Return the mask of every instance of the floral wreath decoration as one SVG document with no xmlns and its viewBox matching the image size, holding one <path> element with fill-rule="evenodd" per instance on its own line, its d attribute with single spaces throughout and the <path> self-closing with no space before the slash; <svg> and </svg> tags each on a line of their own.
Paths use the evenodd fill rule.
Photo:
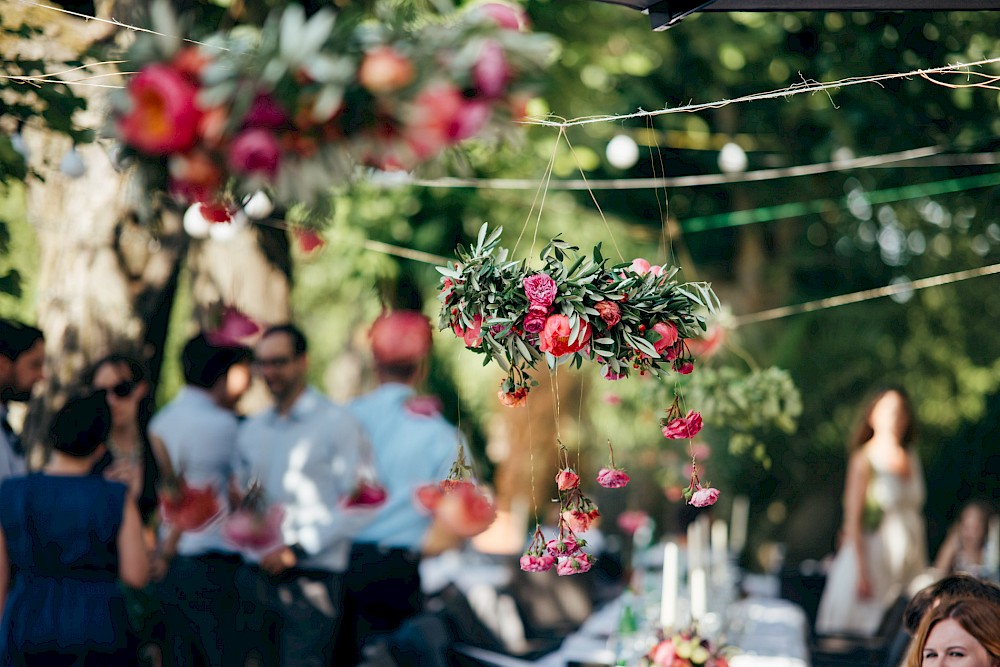
<svg viewBox="0 0 1000 667">
<path fill-rule="evenodd" d="M 501 227 L 489 233 L 487 224 L 481 226 L 475 248 L 456 247 L 459 260 L 454 266 L 438 267 L 441 277 L 439 329 L 452 329 L 470 349 L 484 356 L 484 365 L 494 360 L 507 373 L 499 389 L 499 398 L 506 406 L 521 407 L 535 382 L 527 375 L 543 358 L 551 370 L 565 362 L 580 367 L 584 360 L 598 363 L 603 377 L 611 381 L 625 378 L 634 372 L 662 377 L 672 372 L 691 374 L 695 360 L 686 343 L 706 329 L 702 310 L 715 311 L 719 300 L 706 282 L 679 283 L 676 279 L 677 267 L 652 267 L 644 259 L 608 266 L 598 244 L 589 256 L 577 254 L 578 248 L 556 237 L 540 252 L 543 270 L 529 268 L 526 261 L 511 261 L 507 250 L 499 246 Z M 564 262 L 570 252 L 576 255 L 569 267 Z"/>
<path fill-rule="evenodd" d="M 126 57 L 139 71 L 114 100 L 110 131 L 124 146 L 117 159 L 122 168 L 129 159 L 136 161 L 143 190 L 164 190 L 181 202 L 207 204 L 206 220 L 226 223 L 238 203 L 265 189 L 276 203 L 322 205 L 321 197 L 334 185 L 350 181 L 359 165 L 388 170 L 413 168 L 469 137 L 502 131 L 524 115 L 526 102 L 540 89 L 542 71 L 554 52 L 552 36 L 528 32 L 523 10 L 513 5 L 486 1 L 454 14 L 406 24 L 406 12 L 383 12 L 374 18 L 360 11 L 323 8 L 308 18 L 301 6 L 292 3 L 270 15 L 261 29 L 239 26 L 193 45 L 171 35 L 182 34 L 176 19 L 163 3 L 153 4 L 154 25 L 163 34 L 139 38 Z"/>
</svg>

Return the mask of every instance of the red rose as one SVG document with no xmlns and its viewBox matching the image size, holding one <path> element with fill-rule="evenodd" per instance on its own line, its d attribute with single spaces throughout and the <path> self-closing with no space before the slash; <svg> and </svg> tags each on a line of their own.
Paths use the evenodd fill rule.
<svg viewBox="0 0 1000 667">
<path fill-rule="evenodd" d="M 591 334 L 591 328 L 588 322 L 581 322 L 578 334 L 575 340 L 570 341 L 572 330 L 568 317 L 562 314 L 549 316 L 546 320 L 544 329 L 540 332 L 539 349 L 556 357 L 577 352 L 584 348 L 589 341 Z"/>
<path fill-rule="evenodd" d="M 196 104 L 197 86 L 190 81 L 179 71 L 167 65 L 156 64 L 145 67 L 132 79 L 127 88 L 131 108 L 118 122 L 118 130 L 125 143 L 148 155 L 166 155 L 185 151 L 194 146 L 201 114 Z"/>
</svg>

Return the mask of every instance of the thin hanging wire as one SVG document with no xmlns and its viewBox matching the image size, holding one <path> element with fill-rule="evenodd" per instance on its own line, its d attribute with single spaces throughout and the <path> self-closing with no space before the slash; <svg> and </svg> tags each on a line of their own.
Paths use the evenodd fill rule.
<svg viewBox="0 0 1000 667">
<path fill-rule="evenodd" d="M 533 441 L 531 410 L 532 401 L 526 400 L 527 421 L 528 435 L 529 461 L 530 479 L 530 490 L 536 527 L 540 525 L 541 521 L 538 506 L 536 488 L 535 461 Z"/>
<path fill-rule="evenodd" d="M 565 134 L 565 129 L 561 128 L 567 144 L 573 156 L 582 179 L 585 185 L 587 185 L 587 190 L 600 215 L 612 243 L 622 262 L 626 261 L 618 245 L 613 232 L 597 200 L 595 193 L 590 187 L 582 163 L 576 153 L 569 139 Z"/>
<path fill-rule="evenodd" d="M 560 141 L 566 131 L 560 128 L 553 146 L 553 150 L 543 175 L 536 189 L 534 198 L 511 254 L 512 257 L 516 256 L 520 243 L 538 203 L 538 210 L 534 235 L 529 253 L 529 259 L 534 253 L 534 248 L 537 231 L 552 175 Z M 537 202 L 541 196 L 541 203 Z"/>
</svg>

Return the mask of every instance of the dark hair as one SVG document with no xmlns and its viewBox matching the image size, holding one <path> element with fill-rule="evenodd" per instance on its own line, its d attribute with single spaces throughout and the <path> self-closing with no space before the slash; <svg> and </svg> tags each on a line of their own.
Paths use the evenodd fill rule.
<svg viewBox="0 0 1000 667">
<path fill-rule="evenodd" d="M 70 398 L 54 417 L 50 427 L 50 438 L 53 448 L 70 456 L 85 457 L 96 451 L 97 447 L 107 440 L 111 423 L 110 410 L 104 390 L 87 395 Z"/>
<path fill-rule="evenodd" d="M 134 383 L 142 382 L 146 378 L 147 374 L 144 365 L 133 356 L 123 352 L 112 352 L 100 358 L 89 366 L 84 372 L 82 378 L 84 383 L 87 387 L 91 387 L 99 370 L 106 365 L 115 366 L 124 366 L 128 368 L 131 375 L 130 380 Z"/>
<path fill-rule="evenodd" d="M 903 619 L 905 629 L 911 636 L 916 634 L 922 620 L 935 604 L 944 605 L 956 600 L 972 598 L 986 600 L 1000 607 L 1000 585 L 967 574 L 957 573 L 943 578 L 917 592 L 905 607 Z"/>
<path fill-rule="evenodd" d="M 181 354 L 181 359 L 184 379 L 187 384 L 206 389 L 213 387 L 234 365 L 241 363 L 248 363 L 252 357 L 251 349 L 240 346 L 222 346 L 212 345 L 202 333 L 189 340 L 185 345 Z"/>
<path fill-rule="evenodd" d="M 894 392 L 901 397 L 906 414 L 907 426 L 900 443 L 905 449 L 912 443 L 916 435 L 914 413 L 911 400 L 903 388 L 895 385 L 885 385 L 875 389 L 868 396 L 859 415 L 849 441 L 849 450 L 854 451 L 873 437 L 874 433 L 870 423 L 871 414 L 875 406 L 886 394 Z"/>
<path fill-rule="evenodd" d="M 21 354 L 29 350 L 40 340 L 44 340 L 44 336 L 41 330 L 35 327 L 12 319 L 0 318 L 0 354 L 12 361 L 16 361 Z"/>
<path fill-rule="evenodd" d="M 291 340 L 295 356 L 299 357 L 307 352 L 307 341 L 305 336 L 299 328 L 289 322 L 284 324 L 275 325 L 266 329 L 261 336 L 261 340 L 275 334 L 285 334 L 289 336 Z"/>
</svg>

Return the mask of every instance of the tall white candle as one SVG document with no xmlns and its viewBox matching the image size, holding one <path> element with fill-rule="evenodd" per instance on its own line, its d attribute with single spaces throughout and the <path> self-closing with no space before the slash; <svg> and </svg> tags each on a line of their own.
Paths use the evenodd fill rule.
<svg viewBox="0 0 1000 667">
<path fill-rule="evenodd" d="M 678 544 L 669 541 L 664 548 L 663 575 L 661 598 L 660 625 L 668 633 L 675 628 L 677 618 L 677 606 L 679 579 L 679 553 Z"/>
<path fill-rule="evenodd" d="M 712 566 L 713 581 L 719 581 L 724 578 L 726 570 L 728 558 L 727 531 L 727 526 L 725 521 L 721 519 L 715 519 L 711 526 L 711 544 Z"/>
<path fill-rule="evenodd" d="M 749 510 L 749 499 L 743 495 L 738 495 L 733 500 L 731 518 L 730 545 L 732 550 L 735 555 L 739 556 L 742 552 L 746 545 Z"/>
<path fill-rule="evenodd" d="M 689 576 L 691 603 L 691 613 L 692 621 L 696 622 L 707 612 L 707 579 L 705 570 L 699 567 L 691 571 Z"/>
<path fill-rule="evenodd" d="M 702 545 L 701 526 L 700 522 L 696 520 L 689 524 L 687 531 L 687 568 L 689 572 L 695 568 L 702 566 Z"/>
</svg>

